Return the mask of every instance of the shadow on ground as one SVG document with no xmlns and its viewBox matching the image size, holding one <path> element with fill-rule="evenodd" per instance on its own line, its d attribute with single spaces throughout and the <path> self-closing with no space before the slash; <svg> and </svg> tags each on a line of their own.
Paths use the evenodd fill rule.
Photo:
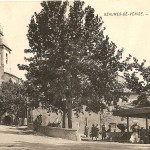
<svg viewBox="0 0 150 150">
<path fill-rule="evenodd" d="M 16 143 L 10 144 L 12 143 L 5 145 L 0 145 L 0 149 L 3 148 L 3 150 L 9 150 L 7 149 L 15 150 L 19 149 L 20 150 L 109 150 L 107 149 L 116 150 L 129 150 L 133 149 L 138 150 L 149 150 L 150 148 L 150 147 L 146 146 L 147 145 L 142 146 L 136 145 L 126 145 L 118 144 L 120 145 L 114 144 L 108 144 L 110 143 L 104 144 L 100 142 L 92 143 L 77 143 L 73 144 L 69 143 L 63 144 L 49 144 L 33 143 L 16 141 Z"/>
<path fill-rule="evenodd" d="M 0 135 L 1 133 L 6 134 L 15 134 L 19 135 L 32 134 L 34 135 L 36 133 L 33 131 L 27 130 L 27 128 L 13 127 L 9 127 L 8 126 L 8 130 L 3 130 L 5 131 L 1 130 L 0 131 Z M 18 130 L 13 131 L 9 130 L 10 129 L 14 129 L 14 128 Z"/>
<path fill-rule="evenodd" d="M 114 150 L 148 150 L 150 149 L 150 145 L 136 144 L 130 144 L 120 143 L 108 142 L 92 141 L 74 142 L 65 140 L 65 141 L 57 139 L 58 138 L 45 138 L 45 136 L 43 135 L 39 135 L 32 131 L 27 130 L 27 128 L 23 128 L 21 127 L 17 128 L 13 127 L 6 127 L 8 128 L 3 128 L 3 130 L 0 130 L 0 135 L 3 134 L 7 136 L 2 136 L 8 138 L 8 142 L 4 143 L 5 144 L 0 143 L 0 150 L 109 150 L 107 149 Z M 10 136 L 16 138 L 12 144 L 9 140 L 9 134 L 13 134 L 16 136 Z M 18 133 L 20 135 L 25 135 L 23 136 L 18 136 L 17 138 Z M 27 136 L 30 134 L 32 134 L 31 136 Z M 37 136 L 37 138 L 34 137 Z M 18 130 L 13 130 L 16 129 Z"/>
</svg>

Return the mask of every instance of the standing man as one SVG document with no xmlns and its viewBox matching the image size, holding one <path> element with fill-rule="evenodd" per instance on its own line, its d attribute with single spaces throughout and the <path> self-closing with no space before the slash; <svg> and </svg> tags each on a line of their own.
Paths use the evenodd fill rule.
<svg viewBox="0 0 150 150">
<path fill-rule="evenodd" d="M 85 137 L 88 137 L 88 131 L 89 129 L 87 125 L 85 127 L 85 132 L 83 133 L 87 136 Z"/>
<path fill-rule="evenodd" d="M 106 130 L 105 123 L 103 123 L 102 128 L 102 140 L 105 140 L 106 136 Z"/>
</svg>

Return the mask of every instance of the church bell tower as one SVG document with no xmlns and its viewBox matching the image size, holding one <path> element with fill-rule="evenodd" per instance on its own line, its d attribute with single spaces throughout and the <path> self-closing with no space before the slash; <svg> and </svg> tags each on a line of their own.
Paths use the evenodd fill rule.
<svg viewBox="0 0 150 150">
<path fill-rule="evenodd" d="M 4 73 L 4 72 L 11 73 L 11 64 L 10 59 L 11 53 L 11 49 L 8 47 L 4 38 L 3 30 L 0 24 L 0 75 Z"/>
</svg>

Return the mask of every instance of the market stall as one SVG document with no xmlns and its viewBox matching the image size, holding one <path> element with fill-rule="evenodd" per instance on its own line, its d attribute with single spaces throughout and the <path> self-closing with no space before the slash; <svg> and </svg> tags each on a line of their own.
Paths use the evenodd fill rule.
<svg viewBox="0 0 150 150">
<path fill-rule="evenodd" d="M 130 117 L 137 118 L 145 118 L 146 130 L 146 135 L 145 133 L 146 138 L 145 139 L 145 143 L 148 143 L 149 142 L 149 138 L 148 123 L 148 119 L 150 119 L 150 107 L 143 107 L 139 108 L 135 108 L 121 109 L 121 108 L 117 110 L 114 110 L 113 113 L 114 116 L 126 117 L 127 119 L 127 139 L 128 141 L 131 134 L 129 131 L 129 119 Z"/>
</svg>

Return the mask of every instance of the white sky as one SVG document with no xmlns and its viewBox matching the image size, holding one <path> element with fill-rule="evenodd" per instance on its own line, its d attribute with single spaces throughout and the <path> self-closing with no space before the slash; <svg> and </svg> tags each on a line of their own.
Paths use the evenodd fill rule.
<svg viewBox="0 0 150 150">
<path fill-rule="evenodd" d="M 106 30 L 106 34 L 108 34 L 111 40 L 116 43 L 119 49 L 124 47 L 125 51 L 125 55 L 130 54 L 136 57 L 141 60 L 146 58 L 147 62 L 147 65 L 150 65 L 150 41 L 150 0 L 86 0 L 86 5 L 90 5 L 95 9 L 95 13 L 100 15 L 103 19 Z M 0 1 L 0 23 L 3 27 L 4 34 L 8 44 L 12 51 L 11 61 L 12 61 L 11 68 L 12 66 L 12 73 L 20 77 L 24 78 L 24 73 L 17 68 L 17 64 L 21 64 L 24 63 L 24 49 L 28 47 L 28 41 L 26 37 L 27 32 L 28 28 L 27 27 L 30 21 L 31 16 L 33 15 L 35 11 L 38 12 L 41 10 L 40 1 L 34 1 Z M 108 12 L 110 13 L 119 12 L 123 13 L 127 11 L 130 15 L 130 12 L 142 12 L 149 15 L 139 16 L 104 16 L 104 13 Z"/>
</svg>

